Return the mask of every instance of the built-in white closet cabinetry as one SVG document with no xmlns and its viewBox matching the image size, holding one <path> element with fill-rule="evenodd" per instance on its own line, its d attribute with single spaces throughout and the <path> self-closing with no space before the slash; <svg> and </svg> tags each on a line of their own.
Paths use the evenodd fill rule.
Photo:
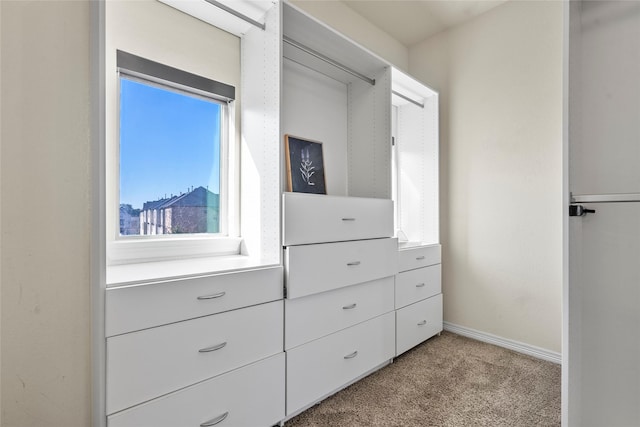
<svg viewBox="0 0 640 427">
<path fill-rule="evenodd" d="M 202 27 L 203 21 L 238 36 L 242 63 L 237 114 L 241 116 L 241 140 L 229 148 L 241 162 L 230 162 L 228 167 L 237 169 L 237 186 L 230 185 L 229 194 L 239 193 L 239 204 L 247 213 L 240 215 L 239 226 L 243 243 L 239 254 L 225 257 L 178 258 L 137 264 L 118 264 L 108 260 L 105 281 L 105 335 L 106 339 L 104 423 L 109 427 L 180 426 L 273 426 L 285 418 L 285 378 L 283 277 L 281 236 L 280 139 L 281 2 L 233 2 L 242 14 L 254 18 L 254 26 L 208 2 L 167 0 L 161 2 L 134 2 L 184 25 L 186 17 L 175 9 L 196 17 L 190 25 Z M 115 74 L 115 48 L 142 54 L 151 50 L 155 58 L 165 58 L 161 39 L 150 40 L 144 32 L 128 30 L 123 19 L 109 8 L 122 5 L 121 12 L 128 2 L 105 2 L 107 86 L 114 85 L 109 79 Z M 110 114 L 117 109 L 113 102 L 118 97 L 107 90 L 107 116 L 110 123 L 116 121 Z M 183 56 L 192 59 L 186 52 L 165 52 L 169 66 Z M 212 61 L 216 61 L 215 52 L 198 52 Z M 112 138 L 108 127 L 107 140 Z"/>
<path fill-rule="evenodd" d="M 441 332 L 443 328 L 442 309 L 440 245 L 432 245 L 413 248 L 402 248 L 399 252 L 399 262 L 400 268 L 395 280 L 396 336 L 396 355 L 399 355 L 420 343 Z"/>
<path fill-rule="evenodd" d="M 443 315 L 441 285 L 441 252 L 439 238 L 439 201 L 438 181 L 439 172 L 438 95 L 426 86 L 398 70 L 392 69 L 392 93 L 393 171 L 392 187 L 396 209 L 395 213 L 397 234 L 400 241 L 398 255 L 399 271 L 395 283 L 396 333 L 396 355 L 400 354 L 442 331 L 443 325 L 442 319 Z"/>
<path fill-rule="evenodd" d="M 394 310 L 395 276 L 397 272 L 397 240 L 394 236 L 394 206 L 391 197 L 391 68 L 386 63 L 285 2 L 283 13 L 283 74 L 282 133 L 322 143 L 327 195 L 295 193 L 283 193 L 283 239 L 286 293 L 285 306 L 285 347 L 287 355 L 287 418 L 292 416 L 392 360 L 395 354 L 395 315 Z"/>
<path fill-rule="evenodd" d="M 221 2 L 160 0 L 167 5 L 240 37 L 242 65 L 239 109 L 241 124 L 238 165 L 241 253 L 231 259 L 180 259 L 133 265 L 108 265 L 102 289 L 105 293 L 105 423 L 108 427 L 143 426 L 271 426 L 282 422 L 391 361 L 395 356 L 442 331 L 441 261 L 438 231 L 438 161 L 437 94 L 289 3 L 280 1 L 225 1 Z M 326 194 L 285 192 L 285 134 L 322 143 Z M 254 23 L 241 23 L 247 14 Z"/>
<path fill-rule="evenodd" d="M 107 392 L 106 409 L 109 426 L 129 426 L 134 427 L 150 425 L 170 426 L 200 424 L 223 417 L 227 418 L 230 425 L 271 425 L 284 417 L 285 366 L 282 331 L 283 319 L 282 271 L 280 266 L 233 273 L 112 287 L 107 292 L 106 318 L 107 352 Z M 255 382 L 247 378 L 265 378 Z"/>
<path fill-rule="evenodd" d="M 287 297 L 285 301 L 285 347 L 287 355 L 287 417 L 292 416 L 364 375 L 390 361 L 395 353 L 394 276 L 397 271 L 397 240 L 392 237 L 392 200 L 285 193 L 283 241 L 289 243 L 284 248 L 285 278 Z M 320 207 L 308 212 L 306 203 Z M 300 224 L 307 224 L 313 231 L 309 232 Z M 362 225 L 370 230 L 368 236 Z M 342 241 L 333 241 L 336 235 Z M 310 242 L 309 234 L 314 236 Z"/>
</svg>

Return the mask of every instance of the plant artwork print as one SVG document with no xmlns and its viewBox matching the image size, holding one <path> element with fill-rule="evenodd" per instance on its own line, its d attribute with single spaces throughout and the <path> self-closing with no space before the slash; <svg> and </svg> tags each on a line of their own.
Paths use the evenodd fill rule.
<svg viewBox="0 0 640 427">
<path fill-rule="evenodd" d="M 315 172 L 312 170 L 315 169 L 313 162 L 310 157 L 308 148 L 301 151 L 301 159 L 302 157 L 300 171 L 304 180 L 305 180 L 306 184 L 311 186 L 316 185 L 311 181 L 312 176 Z"/>
<path fill-rule="evenodd" d="M 323 149 L 322 143 L 288 135 L 285 136 L 287 175 L 287 191 L 321 194 L 326 194 L 326 190 L 324 170 Z"/>
</svg>

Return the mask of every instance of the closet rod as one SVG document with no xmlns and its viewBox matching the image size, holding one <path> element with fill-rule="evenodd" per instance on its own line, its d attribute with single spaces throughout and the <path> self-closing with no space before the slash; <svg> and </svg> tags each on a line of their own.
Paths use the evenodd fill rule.
<svg viewBox="0 0 640 427">
<path fill-rule="evenodd" d="M 360 79 L 372 85 L 375 85 L 375 79 L 372 79 L 348 67 L 343 65 L 312 49 L 288 37 L 283 35 L 283 41 L 288 44 L 313 56 L 325 62 Z"/>
<path fill-rule="evenodd" d="M 263 30 L 266 30 L 266 25 L 255 20 L 223 4 L 218 1 L 214 0 L 204 0 L 212 5 L 217 7 L 222 10 L 233 15 L 242 20 Z"/>
<path fill-rule="evenodd" d="M 421 103 L 412 99 L 411 98 L 400 93 L 396 91 L 392 91 L 393 94 L 417 106 L 421 108 L 424 108 L 424 103 Z"/>
<path fill-rule="evenodd" d="M 572 194 L 570 195 L 571 203 L 609 203 L 632 202 L 640 202 L 640 193 L 623 193 L 619 194 L 604 194 L 574 195 Z"/>
</svg>

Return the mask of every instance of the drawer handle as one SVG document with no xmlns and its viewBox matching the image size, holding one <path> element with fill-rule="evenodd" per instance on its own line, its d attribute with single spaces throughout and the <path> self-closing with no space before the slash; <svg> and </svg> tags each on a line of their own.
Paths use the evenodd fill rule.
<svg viewBox="0 0 640 427">
<path fill-rule="evenodd" d="M 359 351 L 354 351 L 354 352 L 345 356 L 344 355 L 344 359 L 351 359 L 357 356 L 358 352 Z"/>
<path fill-rule="evenodd" d="M 415 287 L 420 288 L 425 286 L 425 283 L 420 283 L 415 285 L 417 286 Z"/>
<path fill-rule="evenodd" d="M 205 300 L 214 299 L 222 297 L 227 293 L 223 291 L 215 294 L 202 296 L 198 296 L 197 299 L 200 300 Z"/>
<path fill-rule="evenodd" d="M 416 325 L 420 326 L 424 326 L 427 322 L 428 321 L 424 320 L 420 322 Z"/>
<path fill-rule="evenodd" d="M 352 218 L 348 217 L 346 218 L 342 218 L 342 221 L 355 221 L 356 219 L 357 218 Z"/>
<path fill-rule="evenodd" d="M 361 262 L 359 261 L 353 261 L 355 262 L 351 262 L 347 263 L 347 266 L 357 266 L 361 264 Z"/>
<path fill-rule="evenodd" d="M 415 260 L 424 260 L 425 258 L 425 256 L 420 256 L 415 258 L 417 259 Z"/>
<path fill-rule="evenodd" d="M 218 424 L 223 421 L 228 417 L 229 413 L 230 412 L 226 412 L 210 420 L 200 424 L 200 427 L 210 427 Z"/>
<path fill-rule="evenodd" d="M 219 350 L 223 348 L 227 345 L 227 342 L 224 342 L 222 343 L 198 350 L 200 353 L 204 353 L 211 352 Z"/>
<path fill-rule="evenodd" d="M 345 310 L 347 310 L 355 308 L 357 304 L 355 303 L 352 303 L 352 304 L 341 307 Z"/>
</svg>

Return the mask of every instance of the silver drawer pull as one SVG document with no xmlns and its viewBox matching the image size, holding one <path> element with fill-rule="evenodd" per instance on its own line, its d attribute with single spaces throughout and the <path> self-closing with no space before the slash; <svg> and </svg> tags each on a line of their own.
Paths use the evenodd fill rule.
<svg viewBox="0 0 640 427">
<path fill-rule="evenodd" d="M 415 287 L 420 288 L 425 286 L 425 283 L 420 283 L 415 285 L 417 286 Z"/>
<path fill-rule="evenodd" d="M 347 263 L 347 266 L 357 266 L 361 264 L 361 262 L 359 261 L 353 261 L 355 262 L 351 262 Z"/>
<path fill-rule="evenodd" d="M 352 304 L 341 307 L 346 310 L 347 310 L 355 308 L 357 304 L 355 303 L 352 303 Z"/>
<path fill-rule="evenodd" d="M 347 217 L 349 218 L 342 218 L 342 221 L 354 221 L 357 219 L 355 218 L 351 218 Z"/>
<path fill-rule="evenodd" d="M 200 353 L 204 353 L 211 352 L 219 350 L 223 348 L 227 345 L 227 342 L 224 342 L 219 344 L 198 350 Z"/>
<path fill-rule="evenodd" d="M 425 258 L 425 256 L 420 256 L 415 258 L 417 259 L 415 260 L 424 260 Z"/>
<path fill-rule="evenodd" d="M 222 297 L 227 293 L 223 291 L 216 294 L 202 296 L 198 296 L 197 299 L 200 300 L 205 300 L 214 299 Z"/>
<path fill-rule="evenodd" d="M 424 320 L 422 321 L 417 324 L 418 326 L 422 326 L 426 324 L 427 322 L 428 321 Z"/>
<path fill-rule="evenodd" d="M 228 417 L 229 413 L 230 412 L 226 412 L 210 420 L 200 424 L 200 427 L 210 427 L 218 424 L 223 421 Z"/>
<path fill-rule="evenodd" d="M 358 352 L 359 351 L 354 351 L 354 352 L 345 356 L 344 355 L 344 359 L 351 359 L 357 356 Z"/>
</svg>

